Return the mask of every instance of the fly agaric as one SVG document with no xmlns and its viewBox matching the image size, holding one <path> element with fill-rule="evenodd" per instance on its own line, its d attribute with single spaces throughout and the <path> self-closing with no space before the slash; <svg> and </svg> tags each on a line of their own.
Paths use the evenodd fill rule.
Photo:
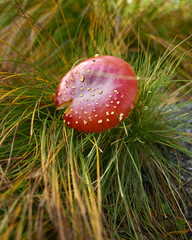
<svg viewBox="0 0 192 240">
<path fill-rule="evenodd" d="M 55 102 L 57 110 L 68 106 L 67 110 L 64 112 L 63 119 L 67 125 L 81 132 L 85 132 L 89 133 L 94 132 L 102 132 L 116 126 L 127 117 L 133 107 L 134 107 L 138 92 L 138 85 L 137 78 L 131 66 L 126 62 L 119 58 L 111 56 L 95 56 L 84 61 L 72 68 L 62 79 L 56 91 Z"/>
</svg>

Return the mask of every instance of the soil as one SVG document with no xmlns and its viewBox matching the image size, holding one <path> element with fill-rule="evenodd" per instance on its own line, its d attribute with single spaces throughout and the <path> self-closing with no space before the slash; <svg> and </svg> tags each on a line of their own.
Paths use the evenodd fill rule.
<svg viewBox="0 0 192 240">
<path fill-rule="evenodd" d="M 181 172 L 182 188 L 183 188 L 180 192 L 182 199 L 184 199 L 184 201 L 186 205 L 186 211 L 184 211 L 186 219 L 187 218 L 191 223 L 192 221 L 192 158 L 182 153 L 178 153 L 177 151 L 177 156 L 176 156 L 174 151 L 170 151 L 172 158 L 175 163 L 179 163 L 180 169 L 181 167 Z M 179 110 L 179 113 L 182 114 L 188 113 L 192 113 L 192 103 L 188 104 L 186 106 Z M 190 127 L 181 129 L 180 130 L 187 132 L 187 133 L 192 135 L 192 119 L 189 119 L 188 122 L 190 125 Z M 192 152 L 192 144 L 190 143 L 182 142 L 182 145 L 190 151 Z"/>
</svg>

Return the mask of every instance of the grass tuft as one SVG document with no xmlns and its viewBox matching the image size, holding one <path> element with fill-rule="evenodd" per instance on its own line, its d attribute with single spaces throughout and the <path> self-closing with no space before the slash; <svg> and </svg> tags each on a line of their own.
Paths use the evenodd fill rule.
<svg viewBox="0 0 192 240">
<path fill-rule="evenodd" d="M 187 208 L 181 195 L 182 187 L 181 167 L 172 160 L 171 151 L 178 157 L 179 152 L 192 157 L 192 153 L 185 148 L 185 143 L 192 144 L 192 136 L 188 131 L 191 127 L 192 112 L 181 113 L 181 110 L 191 102 L 191 80 L 178 79 L 181 63 L 191 56 L 182 51 L 182 58 L 178 60 L 177 50 L 181 48 L 184 42 L 176 47 L 173 43 L 156 61 L 148 48 L 144 49 L 143 39 L 138 36 L 134 23 L 121 22 L 118 29 L 116 17 L 125 15 L 127 11 L 132 11 L 136 14 L 134 19 L 140 21 L 141 17 L 146 16 L 157 6 L 152 4 L 149 12 L 143 1 L 136 1 L 140 8 L 125 8 L 125 0 L 118 5 L 114 0 L 109 6 L 103 1 L 88 2 L 84 1 L 64 3 L 66 1 L 42 1 L 38 4 L 28 1 L 15 1 L 15 4 L 3 3 L 6 10 L 12 16 L 6 16 L 2 22 L 0 46 L 1 81 L 0 98 L 0 214 L 0 236 L 4 239 L 147 239 L 187 239 L 186 234 L 191 231 L 191 222 L 186 219 Z M 113 129 L 100 133 L 87 134 L 77 132 L 64 124 L 62 118 L 63 110 L 55 111 L 54 94 L 60 79 L 73 65 L 79 59 L 92 56 L 96 53 L 120 56 L 131 63 L 139 79 L 139 93 L 136 105 L 126 120 Z M 137 52 L 133 53 L 133 40 L 129 37 L 130 31 L 134 33 L 138 45 Z M 13 27 L 18 25 L 22 28 L 22 35 Z M 90 13 L 89 29 L 84 24 Z M 77 28 L 72 28 L 70 21 L 77 23 Z M 162 8 L 165 3 L 158 1 Z M 43 8 L 48 9 L 49 15 Z M 130 25 L 132 30 L 125 27 Z M 29 44 L 25 48 L 26 40 Z"/>
</svg>

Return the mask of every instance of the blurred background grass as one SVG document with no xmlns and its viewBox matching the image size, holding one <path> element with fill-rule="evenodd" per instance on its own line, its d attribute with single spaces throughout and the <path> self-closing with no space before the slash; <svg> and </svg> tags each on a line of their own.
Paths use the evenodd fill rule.
<svg viewBox="0 0 192 240">
<path fill-rule="evenodd" d="M 0 192 L 0 234 L 3 239 L 187 239 L 191 224 L 185 217 L 185 207 L 179 192 L 182 188 L 180 168 L 170 161 L 169 156 L 170 148 L 192 156 L 190 152 L 182 146 L 180 140 L 191 143 L 191 135 L 181 129 L 190 127 L 191 113 L 177 115 L 173 114 L 184 105 L 183 100 L 190 102 L 191 94 L 192 59 L 191 47 L 192 21 L 192 4 L 191 0 L 175 1 L 149 1 L 145 0 L 127 1 L 120 0 L 114 1 L 61 0 L 21 1 L 0 1 L 0 74 L 1 78 L 0 107 L 0 140 L 1 146 L 0 155 L 1 167 Z M 118 56 L 131 63 L 140 79 L 140 93 L 135 109 L 125 123 L 102 134 L 80 134 L 66 127 L 61 118 L 63 112 L 56 112 L 53 100 L 56 88 L 62 76 L 80 59 L 93 56 L 97 53 Z"/>
<path fill-rule="evenodd" d="M 28 59 L 35 63 L 47 66 L 47 70 L 53 72 L 63 68 L 63 64 L 67 65 L 72 62 L 80 56 L 85 58 L 90 53 L 99 51 L 101 55 L 107 52 L 117 56 L 122 54 L 130 56 L 132 54 L 137 55 L 142 51 L 152 53 L 153 59 L 157 59 L 166 49 L 174 49 L 175 58 L 181 58 L 184 53 L 188 55 L 182 62 L 178 70 L 178 75 L 185 79 L 191 79 L 192 64 L 191 43 L 192 4 L 190 0 L 176 1 L 178 0 L 166 1 L 162 0 L 152 1 L 143 0 L 131 1 L 89 1 L 85 0 L 77 1 L 29 1 L 2 1 L 0 8 L 1 13 L 0 17 L 1 31 L 1 46 L 13 59 L 18 53 L 9 47 L 8 44 L 12 45 Z M 7 45 L 7 51 L 6 48 L 2 41 L 6 41 Z M 10 68 L 10 64 L 3 63 Z M 60 56 L 56 53 L 60 50 Z M 44 54 L 39 54 L 42 50 Z"/>
</svg>

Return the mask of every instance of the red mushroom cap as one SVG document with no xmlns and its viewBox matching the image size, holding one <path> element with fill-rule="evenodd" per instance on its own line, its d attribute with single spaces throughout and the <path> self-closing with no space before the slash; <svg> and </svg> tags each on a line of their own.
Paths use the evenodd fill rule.
<svg viewBox="0 0 192 240">
<path fill-rule="evenodd" d="M 79 131 L 88 133 L 93 132 L 100 132 L 114 127 L 126 118 L 135 104 L 138 92 L 138 85 L 137 78 L 131 66 L 126 62 L 119 58 L 111 56 L 100 56 L 96 57 L 93 57 L 82 62 L 70 70 L 62 79 L 56 91 L 55 102 L 57 110 L 69 105 L 63 116 L 65 123 L 69 126 Z"/>
</svg>

